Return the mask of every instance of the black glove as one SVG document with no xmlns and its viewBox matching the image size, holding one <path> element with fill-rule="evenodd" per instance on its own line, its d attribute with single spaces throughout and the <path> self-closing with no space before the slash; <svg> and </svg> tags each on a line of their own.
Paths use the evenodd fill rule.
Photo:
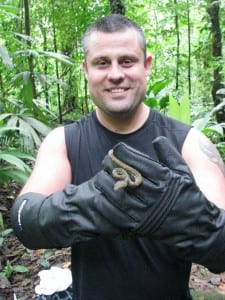
<svg viewBox="0 0 225 300">
<path fill-rule="evenodd" d="M 178 151 L 171 145 L 167 139 L 163 137 L 159 137 L 153 143 L 154 148 L 160 162 L 153 160 L 148 156 L 122 143 L 116 145 L 113 150 L 113 155 L 117 158 L 112 160 L 109 156 L 104 159 L 104 168 L 110 175 L 102 177 L 105 180 L 97 181 L 98 186 L 110 201 L 103 201 L 97 204 L 106 217 L 113 223 L 132 236 L 150 236 L 160 240 L 173 248 L 176 253 L 180 258 L 201 264 L 216 272 L 220 272 L 225 270 L 225 212 L 209 201 L 206 198 L 197 186 L 191 173 Z M 118 191 L 115 193 L 114 189 L 115 180 L 114 181 L 111 174 L 115 171 L 115 167 L 121 167 L 121 163 L 117 164 L 115 159 L 118 159 L 136 170 L 128 170 L 131 178 L 131 186 L 120 188 L 124 184 L 120 180 L 115 187 Z M 138 170 L 142 176 L 142 181 L 139 186 L 135 187 L 135 173 Z M 120 176 L 123 171 L 119 170 L 118 174 L 113 176 Z M 118 211 L 112 216 L 112 211 L 115 211 L 116 206 Z"/>
<path fill-rule="evenodd" d="M 11 218 L 12 226 L 17 237 L 26 247 L 31 249 L 46 248 L 58 248 L 70 246 L 74 242 L 81 241 L 85 241 L 98 236 L 105 237 L 117 237 L 119 234 L 119 229 L 114 226 L 102 216 L 95 205 L 96 201 L 105 201 L 104 197 L 94 185 L 95 177 L 79 186 L 69 185 L 63 190 L 48 196 L 36 193 L 27 193 L 17 198 L 11 210 Z M 104 172 L 103 172 L 98 177 L 101 182 Z"/>
</svg>

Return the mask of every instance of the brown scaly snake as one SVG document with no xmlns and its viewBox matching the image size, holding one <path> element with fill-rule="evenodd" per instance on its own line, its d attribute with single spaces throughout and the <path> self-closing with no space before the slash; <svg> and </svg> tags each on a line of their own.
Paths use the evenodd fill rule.
<svg viewBox="0 0 225 300">
<path fill-rule="evenodd" d="M 111 159 L 118 167 L 114 168 L 112 172 L 112 176 L 116 179 L 118 179 L 114 186 L 114 190 L 116 191 L 122 188 L 129 187 L 134 187 L 134 188 L 140 185 L 142 181 L 142 175 L 135 169 L 120 160 L 116 157 L 115 156 L 112 149 L 110 150 L 109 150 L 108 154 Z"/>
</svg>

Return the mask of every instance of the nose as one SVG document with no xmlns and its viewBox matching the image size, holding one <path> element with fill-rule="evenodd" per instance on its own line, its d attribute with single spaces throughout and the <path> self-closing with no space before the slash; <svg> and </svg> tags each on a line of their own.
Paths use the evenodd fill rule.
<svg viewBox="0 0 225 300">
<path fill-rule="evenodd" d="M 120 82 L 124 79 L 124 73 L 121 66 L 117 63 L 112 63 L 107 76 L 110 81 L 115 83 Z"/>
</svg>

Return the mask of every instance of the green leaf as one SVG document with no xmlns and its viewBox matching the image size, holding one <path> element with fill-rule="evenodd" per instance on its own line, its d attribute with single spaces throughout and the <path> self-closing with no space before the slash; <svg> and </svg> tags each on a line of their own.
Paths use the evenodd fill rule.
<svg viewBox="0 0 225 300">
<path fill-rule="evenodd" d="M 152 108 L 157 107 L 158 104 L 157 99 L 153 98 L 147 98 L 144 102 L 147 106 L 152 107 Z"/>
<path fill-rule="evenodd" d="M 73 65 L 73 63 L 70 59 L 69 57 L 59 53 L 51 52 L 44 51 L 40 51 L 40 54 L 42 54 L 47 57 L 53 58 L 65 63 L 71 65 Z"/>
<path fill-rule="evenodd" d="M 6 161 L 10 164 L 12 164 L 16 166 L 19 170 L 23 171 L 27 170 L 28 166 L 20 159 L 15 156 L 8 153 L 2 152 L 0 152 L 0 159 Z"/>
<path fill-rule="evenodd" d="M 1 11 L 2 10 L 6 12 L 9 12 L 15 14 L 17 14 L 19 9 L 19 5 L 18 7 L 14 6 L 0 4 Z"/>
<path fill-rule="evenodd" d="M 2 120 L 6 119 L 12 115 L 11 113 L 2 113 L 4 114 L 0 114 L 0 120 Z"/>
<path fill-rule="evenodd" d="M 163 109 L 167 107 L 169 102 L 169 95 L 167 95 L 163 97 L 159 100 L 159 103 L 160 109 Z"/>
<path fill-rule="evenodd" d="M 24 100 L 24 103 L 27 108 L 32 108 L 33 106 L 33 89 L 30 74 L 30 72 L 27 72 L 24 74 L 23 81 L 22 96 Z"/>
<path fill-rule="evenodd" d="M 14 271 L 20 273 L 24 273 L 28 272 L 28 268 L 22 265 L 14 265 L 13 268 Z"/>
<path fill-rule="evenodd" d="M 10 131 L 20 131 L 22 134 L 22 129 L 17 127 L 5 127 L 7 126 L 0 128 L 0 135 L 4 135 L 6 133 Z"/>
<path fill-rule="evenodd" d="M 153 84 L 153 86 L 151 86 L 151 90 L 153 91 L 154 95 L 156 95 L 166 87 L 170 82 L 170 80 L 161 80 L 163 81 L 159 81 Z"/>
<path fill-rule="evenodd" d="M 30 139 L 30 142 L 32 142 L 37 146 L 39 146 L 41 144 L 41 140 L 40 138 L 34 129 L 30 124 L 26 122 L 22 119 L 20 119 L 20 128 L 21 128 L 26 132 L 26 136 Z"/>
<path fill-rule="evenodd" d="M 0 46 L 0 56 L 2 57 L 3 63 L 7 68 L 11 69 L 13 68 L 13 64 L 11 59 L 10 56 L 9 56 L 6 48 L 2 46 Z"/>
<path fill-rule="evenodd" d="M 15 32 L 14 34 L 22 39 L 24 39 L 26 41 L 33 42 L 33 40 L 31 36 L 22 34 L 20 33 Z"/>
<path fill-rule="evenodd" d="M 29 175 L 22 171 L 13 169 L 1 169 L 0 172 L 0 181 L 4 182 L 4 180 L 8 180 L 9 178 L 21 184 L 25 184 L 27 180 Z"/>
<path fill-rule="evenodd" d="M 180 116 L 180 108 L 178 103 L 175 98 L 171 95 L 169 97 L 169 116 L 175 119 L 179 120 Z"/>
<path fill-rule="evenodd" d="M 7 151 L 4 151 L 4 153 L 7 153 L 23 159 L 27 159 L 28 160 L 33 161 L 36 159 L 30 154 L 26 153 L 19 151 L 21 150 L 15 149 L 11 149 Z"/>
<path fill-rule="evenodd" d="M 170 95 L 169 100 L 169 113 L 170 117 L 185 123 L 190 124 L 190 113 L 189 98 L 187 95 L 182 98 L 180 105 L 174 97 Z"/>
<path fill-rule="evenodd" d="M 42 122 L 32 117 L 28 116 L 25 116 L 23 117 L 25 121 L 30 124 L 33 128 L 40 133 L 45 136 L 49 133 L 50 129 L 50 127 L 49 127 Z"/>
<path fill-rule="evenodd" d="M 190 106 L 189 99 L 188 95 L 185 95 L 182 100 L 180 104 L 180 121 L 181 121 L 187 124 L 190 124 Z"/>
<path fill-rule="evenodd" d="M 205 129 L 211 118 L 213 114 L 219 110 L 224 106 L 225 106 L 225 100 L 224 100 L 215 107 L 208 113 L 206 114 L 204 118 L 201 118 L 194 121 L 193 124 L 194 127 L 201 131 Z"/>
<path fill-rule="evenodd" d="M 1 236 L 4 237 L 11 233 L 12 231 L 13 233 L 13 229 L 9 228 L 7 229 L 6 229 L 0 232 Z"/>
</svg>

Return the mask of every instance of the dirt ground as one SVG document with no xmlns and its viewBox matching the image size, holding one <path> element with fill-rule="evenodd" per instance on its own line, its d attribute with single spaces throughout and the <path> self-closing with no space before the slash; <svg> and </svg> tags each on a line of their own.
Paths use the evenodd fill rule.
<svg viewBox="0 0 225 300">
<path fill-rule="evenodd" d="M 3 245 L 0 248 L 0 275 L 0 300 L 14 300 L 14 293 L 18 300 L 28 300 L 33 299 L 37 296 L 34 291 L 35 286 L 39 283 L 39 279 L 38 272 L 51 266 L 58 266 L 68 268 L 70 267 L 70 249 L 56 250 L 39 250 L 31 251 L 22 246 L 20 242 L 10 232 L 4 239 Z M 210 299 L 225 299 L 225 273 L 217 275 L 209 272 L 206 268 L 193 263 L 189 286 L 190 286 L 192 292 L 196 294 L 195 299 L 203 300 Z M 3 216 L 5 228 L 10 227 L 9 210 L 13 200 L 18 191 L 18 187 L 12 184 L 8 189 L 0 188 L 0 212 Z M 24 271 L 22 267 L 26 267 L 26 272 L 22 273 L 18 272 L 17 267 L 19 264 L 19 271 Z"/>
</svg>

